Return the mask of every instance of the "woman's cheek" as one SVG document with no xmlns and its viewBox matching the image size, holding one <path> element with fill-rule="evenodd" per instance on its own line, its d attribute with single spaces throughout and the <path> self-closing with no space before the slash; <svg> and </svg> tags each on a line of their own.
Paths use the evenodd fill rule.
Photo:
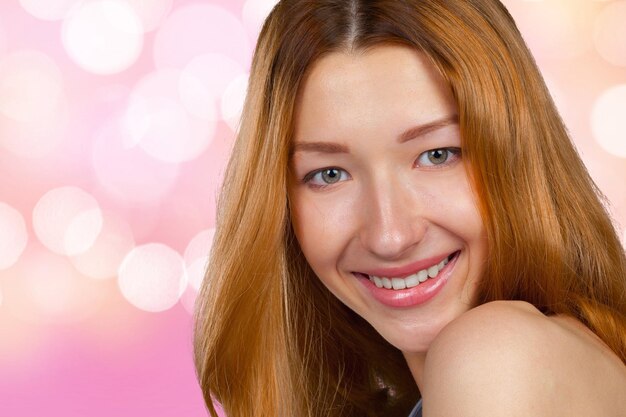
<svg viewBox="0 0 626 417">
<path fill-rule="evenodd" d="M 329 193 L 308 191 L 300 194 L 295 200 L 294 226 L 299 243 L 304 254 L 314 271 L 319 274 L 330 268 L 334 269 L 344 251 L 356 235 L 358 222 L 359 210 L 355 208 L 356 199 L 348 193 Z"/>
</svg>

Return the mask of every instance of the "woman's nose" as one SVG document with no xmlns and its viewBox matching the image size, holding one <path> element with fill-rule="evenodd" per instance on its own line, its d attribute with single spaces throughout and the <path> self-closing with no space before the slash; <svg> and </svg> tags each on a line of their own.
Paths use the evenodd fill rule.
<svg viewBox="0 0 626 417">
<path fill-rule="evenodd" d="M 419 192 L 398 179 L 384 181 L 384 185 L 378 184 L 364 191 L 364 195 L 360 239 L 366 249 L 380 258 L 390 260 L 399 259 L 422 240 L 427 228 L 427 221 L 426 214 L 427 204 L 424 198 L 420 198 Z"/>
</svg>

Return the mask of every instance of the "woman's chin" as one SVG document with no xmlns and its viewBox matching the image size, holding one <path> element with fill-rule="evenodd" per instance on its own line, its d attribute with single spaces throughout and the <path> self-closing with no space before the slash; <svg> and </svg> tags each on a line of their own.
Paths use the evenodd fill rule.
<svg viewBox="0 0 626 417">
<path fill-rule="evenodd" d="M 381 331 L 377 329 L 384 339 L 393 346 L 405 354 L 420 353 L 425 354 L 433 341 L 443 326 L 430 326 L 426 328 L 422 326 L 407 329 L 406 327 L 395 329 L 386 328 Z"/>
<path fill-rule="evenodd" d="M 448 311 L 439 311 L 436 318 L 432 318 L 427 319 L 423 317 L 417 320 L 413 317 L 400 319 L 396 316 L 395 320 L 382 320 L 372 323 L 373 326 L 386 341 L 401 351 L 406 354 L 417 353 L 425 354 L 434 340 L 445 327 L 469 309 L 466 305 L 458 308 L 445 309 Z"/>
</svg>

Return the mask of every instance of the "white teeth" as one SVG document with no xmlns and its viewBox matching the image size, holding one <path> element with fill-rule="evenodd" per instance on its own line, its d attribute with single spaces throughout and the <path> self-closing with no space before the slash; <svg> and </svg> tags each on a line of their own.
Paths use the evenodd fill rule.
<svg viewBox="0 0 626 417">
<path fill-rule="evenodd" d="M 396 290 L 405 289 L 406 287 L 405 279 L 399 278 L 392 278 L 391 280 L 393 289 Z"/>
<path fill-rule="evenodd" d="M 428 274 L 426 270 L 421 270 L 416 274 L 418 279 L 420 283 L 425 282 L 428 278 Z"/>
<path fill-rule="evenodd" d="M 432 278 L 436 277 L 439 271 L 439 269 L 438 265 L 431 266 L 433 267 L 428 268 L 427 272 L 429 277 Z"/>
<path fill-rule="evenodd" d="M 434 278 L 438 275 L 439 271 L 445 267 L 450 260 L 446 258 L 438 264 L 425 269 L 404 278 L 393 277 L 391 278 L 386 277 L 370 276 L 370 281 L 374 283 L 379 288 L 399 290 L 407 288 L 412 288 L 424 282 L 429 278 Z"/>
<path fill-rule="evenodd" d="M 418 276 L 418 274 L 414 274 L 404 279 L 404 280 L 406 284 L 406 288 L 411 288 L 417 286 L 420 282 Z"/>
</svg>

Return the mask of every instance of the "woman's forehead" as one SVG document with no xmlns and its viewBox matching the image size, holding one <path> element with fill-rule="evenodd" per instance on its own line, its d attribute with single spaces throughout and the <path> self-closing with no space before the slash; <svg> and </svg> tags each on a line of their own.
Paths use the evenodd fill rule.
<svg viewBox="0 0 626 417">
<path fill-rule="evenodd" d="M 352 135 L 361 130 L 379 130 L 400 129 L 407 123 L 426 123 L 441 117 L 456 113 L 456 104 L 448 85 L 425 55 L 413 48 L 397 45 L 385 45 L 372 48 L 364 52 L 357 53 L 335 52 L 325 55 L 312 65 L 297 97 L 294 124 L 295 141 L 314 139 L 310 136 Z"/>
</svg>

